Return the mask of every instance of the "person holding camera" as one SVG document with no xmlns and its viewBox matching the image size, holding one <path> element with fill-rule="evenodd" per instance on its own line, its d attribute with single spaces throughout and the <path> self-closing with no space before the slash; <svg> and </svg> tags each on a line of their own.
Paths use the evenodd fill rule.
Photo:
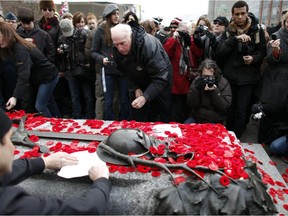
<svg viewBox="0 0 288 216">
<path fill-rule="evenodd" d="M 57 50 L 59 57 L 59 70 L 64 73 L 65 78 L 68 80 L 69 90 L 71 95 L 72 107 L 72 117 L 76 119 L 80 119 L 85 118 L 91 119 L 95 117 L 94 110 L 94 99 L 91 86 L 90 68 L 88 59 L 85 56 L 85 45 L 87 37 L 87 32 L 84 28 L 85 24 L 85 18 L 84 13 L 78 12 L 73 15 L 73 20 L 67 19 L 62 19 L 59 24 L 61 29 L 62 33 L 58 42 L 59 42 Z M 85 100 L 81 99 L 82 94 Z"/>
<path fill-rule="evenodd" d="M 188 92 L 190 84 L 189 74 L 190 70 L 196 69 L 198 66 L 197 61 L 197 57 L 202 56 L 202 50 L 195 45 L 193 38 L 189 34 L 189 26 L 187 22 L 181 21 L 178 26 L 172 37 L 168 38 L 168 39 L 164 45 L 164 48 L 167 53 L 172 64 L 173 70 L 172 77 L 173 75 L 172 84 L 172 92 L 171 115 L 171 120 L 175 122 L 179 122 L 181 123 L 187 118 L 188 114 L 187 104 L 186 100 L 186 96 Z"/>
<path fill-rule="evenodd" d="M 260 67 L 266 54 L 266 43 L 264 31 L 263 29 L 259 27 L 257 20 L 253 14 L 248 12 L 249 8 L 248 4 L 244 1 L 238 1 L 233 4 L 231 11 L 232 13 L 232 19 L 228 27 L 222 35 L 218 42 L 216 54 L 222 60 L 221 64 L 224 77 L 227 78 L 231 86 L 232 92 L 232 103 L 227 116 L 227 122 L 226 126 L 228 130 L 234 131 L 237 137 L 240 138 L 248 122 L 250 114 L 249 110 L 250 110 L 254 94 L 255 88 L 259 80 Z"/>
<path fill-rule="evenodd" d="M 111 37 L 110 29 L 119 23 L 119 7 L 115 4 L 109 4 L 104 7 L 103 13 L 103 18 L 105 19 L 97 29 L 95 33 L 92 41 L 91 52 L 91 56 L 100 67 L 97 67 L 97 73 L 99 73 L 102 84 L 104 96 L 104 104 L 102 104 L 104 107 L 104 120 L 130 120 L 131 116 L 129 101 L 129 95 L 127 83 L 125 79 L 121 75 L 114 60 L 113 55 L 113 43 Z M 100 97 L 97 97 L 96 102 L 97 109 L 102 101 L 99 101 Z M 115 107 L 119 107 L 120 104 L 120 113 L 115 113 L 114 110 Z M 114 92 L 119 92 L 120 97 Z M 96 97 L 98 95 L 96 91 Z"/>
<path fill-rule="evenodd" d="M 279 103 L 259 104 L 261 103 L 254 104 L 251 109 L 252 119 L 256 120 L 260 119 L 260 121 L 267 120 L 264 122 L 270 122 L 269 126 L 263 135 L 262 143 L 269 145 L 270 152 L 278 156 L 282 156 L 282 159 L 286 162 L 288 162 L 288 105 L 288 96 L 285 100 Z"/>
<path fill-rule="evenodd" d="M 275 104 L 283 102 L 287 98 L 288 94 L 287 82 L 288 78 L 287 67 L 288 69 L 288 13 L 286 13 L 282 20 L 282 27 L 276 32 L 271 35 L 272 39 L 268 42 L 267 55 L 266 59 L 268 64 L 261 78 L 256 94 L 260 102 L 264 104 Z M 270 118 L 261 119 L 258 134 L 258 140 L 261 144 L 265 139 L 265 137 L 273 122 L 268 121 Z"/>
<path fill-rule="evenodd" d="M 189 118 L 183 124 L 196 123 L 219 123 L 224 124 L 226 117 L 228 108 L 230 107 L 232 98 L 232 94 L 229 82 L 221 74 L 221 72 L 215 61 L 209 59 L 205 59 L 200 65 L 198 69 L 200 75 L 193 80 L 187 95 L 187 103 L 189 107 L 190 111 Z"/>
</svg>

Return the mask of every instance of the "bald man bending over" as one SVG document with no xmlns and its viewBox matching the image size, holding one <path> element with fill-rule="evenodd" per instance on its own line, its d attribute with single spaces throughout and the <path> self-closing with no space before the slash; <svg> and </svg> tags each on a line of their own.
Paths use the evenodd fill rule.
<svg viewBox="0 0 288 216">
<path fill-rule="evenodd" d="M 169 58 L 164 49 L 160 41 L 155 37 L 145 32 L 144 28 L 139 25 L 131 27 L 127 24 L 119 24 L 112 28 L 111 29 L 111 35 L 114 46 L 113 56 L 122 74 L 127 77 L 129 85 L 130 98 L 132 109 L 132 119 L 139 121 L 149 122 L 158 121 L 167 123 L 170 122 L 171 85 L 172 83 L 172 67 Z"/>
</svg>

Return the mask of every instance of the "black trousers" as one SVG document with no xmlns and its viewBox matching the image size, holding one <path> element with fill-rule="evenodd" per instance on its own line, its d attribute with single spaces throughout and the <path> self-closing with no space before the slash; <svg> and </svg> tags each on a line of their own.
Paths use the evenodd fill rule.
<svg viewBox="0 0 288 216">
<path fill-rule="evenodd" d="M 168 123 L 171 122 L 171 114 L 170 110 L 171 98 L 171 88 L 165 88 L 155 99 L 151 101 L 146 103 L 141 109 L 134 109 L 133 107 L 131 111 L 132 115 L 132 120 L 134 120 L 140 122 L 154 122 L 159 121 L 164 123 Z M 133 91 L 129 92 L 129 95 L 130 105 L 132 102 L 135 98 L 135 93 L 136 92 Z"/>
<path fill-rule="evenodd" d="M 232 131 L 236 134 L 237 138 L 240 138 L 245 129 L 247 122 L 247 117 L 248 119 L 251 113 L 250 108 L 251 110 L 251 105 L 254 94 L 255 85 L 253 84 L 240 86 L 236 85 L 230 84 L 232 92 L 232 103 L 228 111 L 226 122 L 226 127 L 227 129 Z"/>
</svg>

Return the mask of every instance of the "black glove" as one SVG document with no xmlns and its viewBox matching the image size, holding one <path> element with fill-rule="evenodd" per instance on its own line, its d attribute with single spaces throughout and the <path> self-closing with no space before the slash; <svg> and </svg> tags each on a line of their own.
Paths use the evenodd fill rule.
<svg viewBox="0 0 288 216">
<path fill-rule="evenodd" d="M 191 45 L 191 38 L 189 34 L 185 32 L 183 36 L 184 44 L 185 47 L 188 47 L 186 46 L 190 47 Z"/>
<path fill-rule="evenodd" d="M 196 35 L 203 33 L 203 29 L 199 26 L 197 26 L 194 32 L 195 36 Z"/>
<path fill-rule="evenodd" d="M 195 81 L 195 88 L 200 91 L 200 90 L 204 90 L 205 86 L 206 86 L 207 82 L 205 79 L 205 77 L 200 77 L 199 79 Z"/>
<path fill-rule="evenodd" d="M 256 114 L 262 112 L 263 112 L 263 105 L 261 104 L 254 104 L 251 108 L 251 112 L 252 114 Z"/>
<path fill-rule="evenodd" d="M 206 35 L 210 40 L 210 43 L 212 47 L 216 45 L 217 44 L 216 41 L 216 37 L 214 33 L 208 31 L 207 30 Z"/>
<path fill-rule="evenodd" d="M 191 39 L 190 35 L 186 32 L 180 31 L 178 31 L 179 35 L 183 40 L 184 42 L 184 46 L 187 47 L 187 46 L 190 47 L 191 45 Z"/>
</svg>

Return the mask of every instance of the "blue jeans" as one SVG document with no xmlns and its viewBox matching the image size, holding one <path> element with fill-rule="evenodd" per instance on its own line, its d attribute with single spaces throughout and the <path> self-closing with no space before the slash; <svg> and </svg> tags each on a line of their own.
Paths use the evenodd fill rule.
<svg viewBox="0 0 288 216">
<path fill-rule="evenodd" d="M 72 117 L 75 118 L 81 119 L 82 118 L 87 118 L 91 119 L 95 117 L 94 110 L 94 97 L 92 93 L 91 85 L 89 81 L 90 80 L 77 80 L 76 78 L 72 77 L 68 79 L 68 83 L 71 96 L 72 106 L 73 111 L 72 112 Z M 85 113 L 82 107 L 82 103 L 84 102 L 85 104 Z M 84 100 L 82 100 L 81 95 L 81 91 L 84 98 Z"/>
<path fill-rule="evenodd" d="M 49 83 L 42 84 L 39 86 L 36 98 L 35 107 L 37 111 L 37 112 L 41 112 L 45 117 L 61 117 L 61 115 L 57 105 L 55 101 L 53 93 L 54 93 L 54 89 L 57 83 L 58 83 L 59 77 L 57 76 L 56 78 Z"/>
<path fill-rule="evenodd" d="M 130 112 L 129 95 L 127 83 L 125 79 L 120 77 L 121 76 L 113 75 L 107 75 L 105 76 L 106 86 L 106 90 L 104 98 L 104 119 L 107 120 L 115 120 L 115 118 L 113 108 L 114 88 L 119 86 L 120 98 L 120 106 L 121 104 L 120 111 L 120 115 L 119 120 L 130 120 Z"/>
<path fill-rule="evenodd" d="M 281 136 L 283 137 L 280 137 L 273 141 L 270 145 L 270 149 L 273 154 L 280 156 L 284 156 L 288 155 L 288 148 L 287 137 L 285 136 Z"/>
</svg>

